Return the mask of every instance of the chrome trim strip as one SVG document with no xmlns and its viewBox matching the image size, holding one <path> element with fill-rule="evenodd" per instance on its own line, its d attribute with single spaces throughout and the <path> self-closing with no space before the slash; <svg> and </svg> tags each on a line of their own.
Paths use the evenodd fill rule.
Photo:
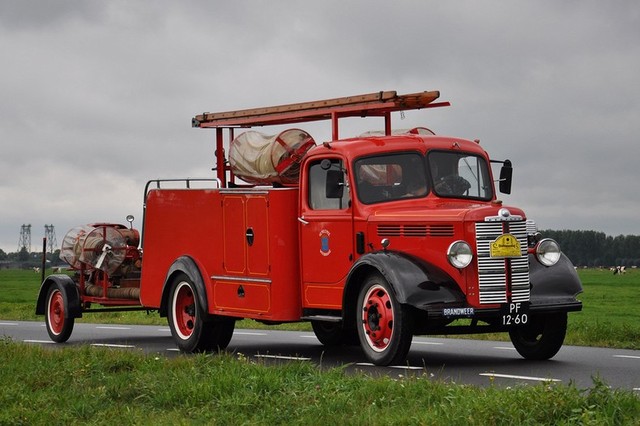
<svg viewBox="0 0 640 426">
<path fill-rule="evenodd" d="M 230 281 L 251 282 L 269 284 L 271 284 L 272 280 L 271 279 L 251 278 L 246 277 L 224 276 L 211 276 L 210 278 L 215 280 L 222 281 Z"/>
</svg>

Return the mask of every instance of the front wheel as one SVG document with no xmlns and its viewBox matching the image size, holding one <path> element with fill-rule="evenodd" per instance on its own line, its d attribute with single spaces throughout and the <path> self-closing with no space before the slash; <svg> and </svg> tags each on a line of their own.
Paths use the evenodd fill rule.
<svg viewBox="0 0 640 426">
<path fill-rule="evenodd" d="M 543 316 L 538 316 L 532 317 L 526 325 L 511 329 L 509 333 L 512 343 L 519 354 L 526 359 L 535 360 L 544 360 L 549 359 L 556 355 L 563 343 L 566 334 L 567 324 L 567 313 L 550 314 Z"/>
<path fill-rule="evenodd" d="M 171 332 L 178 347 L 181 351 L 189 353 L 225 349 L 231 340 L 236 321 L 231 318 L 209 316 L 205 311 L 204 307 L 200 306 L 196 287 L 191 279 L 185 274 L 180 273 L 173 281 L 171 288 L 168 320 Z"/>
<path fill-rule="evenodd" d="M 372 274 L 366 279 L 358 297 L 358 331 L 360 343 L 367 358 L 375 365 L 381 365 L 400 364 L 404 362 L 410 348 L 413 335 L 411 316 L 408 308 L 398 302 L 391 287 L 385 278 L 378 274 Z"/>
<path fill-rule="evenodd" d="M 59 343 L 67 342 L 73 330 L 75 318 L 69 316 L 68 308 L 69 304 L 66 295 L 58 284 L 53 284 L 47 293 L 45 319 L 48 334 L 52 341 Z"/>
</svg>

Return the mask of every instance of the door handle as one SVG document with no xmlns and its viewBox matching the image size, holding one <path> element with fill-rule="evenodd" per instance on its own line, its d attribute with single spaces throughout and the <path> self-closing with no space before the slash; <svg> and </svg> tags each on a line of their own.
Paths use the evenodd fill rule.
<svg viewBox="0 0 640 426">
<path fill-rule="evenodd" d="M 307 221 L 303 219 L 305 218 L 301 217 L 299 217 L 297 218 L 299 222 L 300 222 L 304 225 L 308 225 L 310 223 Z"/>
</svg>

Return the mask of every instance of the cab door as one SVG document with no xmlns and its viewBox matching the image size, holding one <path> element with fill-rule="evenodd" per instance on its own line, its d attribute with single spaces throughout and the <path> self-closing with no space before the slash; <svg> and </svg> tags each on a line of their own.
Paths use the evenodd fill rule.
<svg viewBox="0 0 640 426">
<path fill-rule="evenodd" d="M 300 199 L 300 246 L 302 274 L 302 302 L 304 308 L 341 309 L 344 282 L 353 262 L 353 218 L 350 187 L 343 160 L 336 158 L 326 158 L 310 161 L 306 164 L 303 176 L 303 189 Z"/>
</svg>

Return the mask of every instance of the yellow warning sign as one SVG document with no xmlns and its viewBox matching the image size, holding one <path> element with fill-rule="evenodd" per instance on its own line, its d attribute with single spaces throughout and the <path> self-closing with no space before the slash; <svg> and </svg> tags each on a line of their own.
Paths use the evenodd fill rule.
<svg viewBox="0 0 640 426">
<path fill-rule="evenodd" d="M 514 235 L 510 234 L 503 234 L 497 238 L 491 243 L 490 248 L 490 257 L 521 257 L 521 248 L 520 244 L 518 240 Z"/>
</svg>

